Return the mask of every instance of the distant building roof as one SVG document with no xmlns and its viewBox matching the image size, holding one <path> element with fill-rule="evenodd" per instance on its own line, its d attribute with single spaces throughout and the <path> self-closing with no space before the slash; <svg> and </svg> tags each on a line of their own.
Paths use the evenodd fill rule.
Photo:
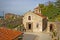
<svg viewBox="0 0 60 40">
<path fill-rule="evenodd" d="M 12 13 L 11 13 L 7 13 L 4 15 L 16 15 Z"/>
<path fill-rule="evenodd" d="M 12 40 L 21 35 L 22 33 L 22 32 L 14 30 L 11 30 L 3 27 L 1 28 L 0 29 L 0 40 Z"/>
</svg>

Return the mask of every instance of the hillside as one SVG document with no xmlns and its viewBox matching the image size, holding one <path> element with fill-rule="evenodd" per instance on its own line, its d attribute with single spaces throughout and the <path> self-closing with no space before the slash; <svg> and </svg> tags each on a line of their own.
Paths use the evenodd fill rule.
<svg viewBox="0 0 60 40">
<path fill-rule="evenodd" d="M 60 21 L 60 9 L 56 7 L 53 3 L 49 2 L 48 4 L 49 5 L 39 4 L 39 9 L 41 10 L 43 15 L 48 17 L 48 20 L 51 21 L 56 21 L 56 20 Z"/>
</svg>

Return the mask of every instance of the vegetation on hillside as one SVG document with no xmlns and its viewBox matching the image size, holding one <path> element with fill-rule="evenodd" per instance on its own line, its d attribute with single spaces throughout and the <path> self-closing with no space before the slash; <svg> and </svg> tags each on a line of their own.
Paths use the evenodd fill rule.
<svg viewBox="0 0 60 40">
<path fill-rule="evenodd" d="M 10 15 L 9 18 L 4 17 L 6 18 L 2 19 L 0 19 L 0 27 L 4 26 L 5 27 L 12 29 L 17 27 L 21 25 L 22 23 L 22 16 L 16 15 L 18 16 L 13 15 L 12 18 Z"/>
<path fill-rule="evenodd" d="M 43 15 L 47 16 L 49 21 L 56 21 L 56 18 L 59 22 L 60 20 L 60 0 L 56 1 L 58 2 L 50 2 L 49 0 L 48 5 L 43 4 L 39 4 L 39 6 L 41 10 Z"/>
</svg>

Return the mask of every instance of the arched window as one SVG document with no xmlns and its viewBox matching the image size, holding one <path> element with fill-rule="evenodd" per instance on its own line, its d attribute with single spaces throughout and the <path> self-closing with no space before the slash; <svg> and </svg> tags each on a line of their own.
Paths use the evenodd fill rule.
<svg viewBox="0 0 60 40">
<path fill-rule="evenodd" d="M 28 20 L 31 20 L 31 16 L 28 16 Z"/>
</svg>

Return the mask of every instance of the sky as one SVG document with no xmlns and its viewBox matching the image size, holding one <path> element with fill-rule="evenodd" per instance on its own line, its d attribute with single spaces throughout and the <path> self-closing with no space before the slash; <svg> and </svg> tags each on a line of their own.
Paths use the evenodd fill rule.
<svg viewBox="0 0 60 40">
<path fill-rule="evenodd" d="M 3 10 L 5 14 L 6 13 L 12 13 L 20 15 L 22 15 L 26 12 L 30 10 L 32 10 L 37 6 L 39 5 L 37 4 L 45 3 L 49 1 L 55 2 L 54 1 L 56 0 L 0 0 L 0 15 L 3 15 Z"/>
</svg>

